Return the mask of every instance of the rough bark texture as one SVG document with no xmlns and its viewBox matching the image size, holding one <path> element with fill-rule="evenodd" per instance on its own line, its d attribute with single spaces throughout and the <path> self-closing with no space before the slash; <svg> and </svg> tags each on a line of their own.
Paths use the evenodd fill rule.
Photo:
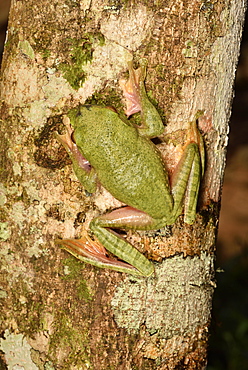
<svg viewBox="0 0 248 370">
<path fill-rule="evenodd" d="M 19 0 L 12 3 L 8 35 L 2 67 L 1 102 L 1 181 L 0 188 L 1 288 L 0 292 L 2 337 L 0 341 L 2 360 L 12 370 L 18 365 L 28 369 L 202 369 L 206 364 L 208 331 L 211 315 L 211 303 L 214 286 L 214 270 L 213 266 L 216 230 L 218 222 L 220 195 L 224 169 L 233 82 L 238 55 L 246 1 L 229 0 L 225 1 L 118 1 Z M 62 117 L 71 107 L 83 102 L 116 106 L 119 111 L 123 109 L 118 81 L 127 72 L 127 61 L 134 57 L 135 62 L 145 56 L 148 60 L 147 89 L 158 107 L 166 125 L 160 146 L 171 172 L 178 157 L 178 144 L 182 143 L 188 123 L 200 108 L 206 112 L 199 122 L 207 151 L 206 169 L 196 222 L 191 226 L 185 225 L 181 217 L 172 227 L 156 232 L 128 234 L 128 238 L 156 264 L 156 274 L 150 278 L 137 278 L 84 265 L 53 244 L 56 237 L 77 237 L 93 217 L 118 206 L 119 202 L 101 188 L 91 197 L 86 195 L 72 172 L 67 156 L 54 137 L 54 132 L 63 130 Z"/>
</svg>

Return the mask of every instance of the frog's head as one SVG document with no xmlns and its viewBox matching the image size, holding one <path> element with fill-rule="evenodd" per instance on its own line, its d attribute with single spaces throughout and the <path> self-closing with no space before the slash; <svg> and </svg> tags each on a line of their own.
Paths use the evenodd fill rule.
<svg viewBox="0 0 248 370">
<path fill-rule="evenodd" d="M 68 118 L 69 116 L 70 121 L 72 124 L 72 126 L 74 121 L 75 123 L 75 121 L 81 114 L 80 110 L 80 106 L 78 106 L 70 110 L 67 114 Z"/>
<path fill-rule="evenodd" d="M 74 130 L 79 127 L 89 126 L 90 125 L 94 124 L 96 128 L 97 123 L 109 121 L 116 119 L 116 115 L 118 115 L 115 109 L 111 107 L 106 107 L 94 105 L 80 105 L 75 108 L 71 109 L 68 113 L 68 116 L 71 124 L 74 129 Z"/>
</svg>

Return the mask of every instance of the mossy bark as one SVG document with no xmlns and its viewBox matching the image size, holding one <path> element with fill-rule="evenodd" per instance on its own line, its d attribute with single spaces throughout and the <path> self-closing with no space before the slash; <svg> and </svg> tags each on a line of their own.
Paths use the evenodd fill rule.
<svg viewBox="0 0 248 370">
<path fill-rule="evenodd" d="M 91 369 L 95 370 L 120 369 L 203 369 L 206 363 L 208 332 L 211 317 L 211 303 L 214 286 L 214 271 L 213 264 L 230 113 L 232 91 L 244 17 L 245 1 L 230 0 L 217 2 L 192 0 L 146 1 L 114 1 L 21 0 L 12 3 L 1 75 L 1 136 L 0 205 L 1 273 L 0 278 L 1 332 L 0 346 L 3 362 L 11 369 L 18 364 L 27 369 Z M 85 193 L 72 172 L 67 155 L 55 138 L 54 131 L 63 132 L 63 116 L 71 108 L 81 103 L 112 105 L 120 111 L 124 109 L 118 79 L 126 75 L 128 61 L 132 59 L 137 62 L 142 56 L 148 59 L 147 88 L 150 98 L 157 106 L 166 126 L 159 145 L 171 173 L 175 166 L 187 126 L 198 110 L 204 110 L 204 115 L 199 120 L 199 126 L 204 138 L 206 153 L 206 171 L 202 185 L 196 221 L 193 226 L 185 225 L 182 217 L 171 227 L 156 232 L 128 234 L 128 238 L 156 264 L 156 274 L 150 278 L 136 278 L 119 273 L 84 265 L 57 247 L 53 241 L 58 237 L 77 237 L 93 217 L 119 206 L 119 202 L 100 187 L 92 197 Z"/>
</svg>

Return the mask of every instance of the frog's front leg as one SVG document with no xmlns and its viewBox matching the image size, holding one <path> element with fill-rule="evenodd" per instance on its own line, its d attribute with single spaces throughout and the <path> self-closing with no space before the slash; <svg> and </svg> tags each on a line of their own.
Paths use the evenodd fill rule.
<svg viewBox="0 0 248 370">
<path fill-rule="evenodd" d="M 156 228 L 157 225 L 155 220 L 151 217 L 143 212 L 130 207 L 124 207 L 99 217 L 92 220 L 90 224 L 90 228 L 100 243 L 97 242 L 90 239 L 86 232 L 81 239 L 76 240 L 72 239 L 62 240 L 56 240 L 61 246 L 76 257 L 86 262 L 102 268 L 106 268 L 122 272 L 126 272 L 134 275 L 149 276 L 154 272 L 154 265 L 145 256 L 112 229 L 136 229 L 143 230 Z M 121 260 L 118 260 L 108 256 L 105 248 L 114 255 Z"/>
<path fill-rule="evenodd" d="M 76 175 L 80 182 L 89 193 L 95 193 L 97 186 L 97 176 L 95 171 L 87 160 L 83 156 L 79 149 L 72 139 L 73 131 L 70 125 L 68 124 L 66 134 L 60 135 L 56 132 L 56 137 L 59 141 L 64 147 L 69 155 L 73 165 L 73 169 Z"/>
<path fill-rule="evenodd" d="M 133 63 L 132 61 L 128 63 L 129 73 L 129 80 L 119 80 L 120 85 L 123 90 L 123 94 L 126 100 L 126 108 L 125 113 L 128 117 L 135 113 L 140 112 L 141 114 L 142 125 L 138 126 L 137 127 L 140 135 L 148 137 L 153 138 L 163 133 L 164 129 L 164 126 L 160 116 L 156 108 L 150 101 L 147 95 L 144 82 L 146 77 L 146 72 L 147 60 L 142 58 L 139 63 L 140 67 L 136 71 L 133 67 Z"/>
</svg>

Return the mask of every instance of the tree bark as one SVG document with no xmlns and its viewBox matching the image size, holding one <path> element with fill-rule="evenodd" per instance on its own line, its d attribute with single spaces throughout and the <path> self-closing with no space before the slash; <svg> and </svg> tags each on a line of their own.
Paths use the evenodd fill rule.
<svg viewBox="0 0 248 370">
<path fill-rule="evenodd" d="M 171 0 L 164 2 L 129 2 L 45 0 L 21 0 L 12 2 L 1 76 L 1 182 L 0 187 L 1 291 L 1 333 L 0 346 L 3 364 L 12 370 L 18 365 L 26 369 L 171 369 L 202 369 L 206 366 L 208 333 L 211 316 L 211 304 L 214 287 L 214 255 L 230 113 L 233 93 L 233 84 L 238 56 L 246 2 L 234 0 L 224 2 Z M 117 80 L 126 75 L 127 61 L 133 58 L 137 63 L 140 57 L 146 57 L 148 61 L 146 85 L 149 95 L 158 108 L 166 126 L 159 145 L 167 164 L 169 173 L 173 171 L 188 123 L 198 110 L 204 110 L 204 114 L 199 120 L 199 127 L 203 135 L 206 152 L 206 170 L 201 188 L 196 221 L 192 226 L 185 225 L 181 216 L 174 225 L 155 232 L 142 232 L 128 233 L 129 240 L 155 263 L 155 275 L 149 278 L 139 278 L 86 265 L 59 249 L 54 243 L 55 238 L 79 237 L 83 227 L 87 226 L 92 218 L 121 204 L 101 187 L 91 197 L 84 192 L 72 171 L 68 157 L 55 138 L 54 131 L 63 131 L 63 116 L 71 108 L 84 103 L 113 106 L 123 111 L 122 96 Z"/>
</svg>

